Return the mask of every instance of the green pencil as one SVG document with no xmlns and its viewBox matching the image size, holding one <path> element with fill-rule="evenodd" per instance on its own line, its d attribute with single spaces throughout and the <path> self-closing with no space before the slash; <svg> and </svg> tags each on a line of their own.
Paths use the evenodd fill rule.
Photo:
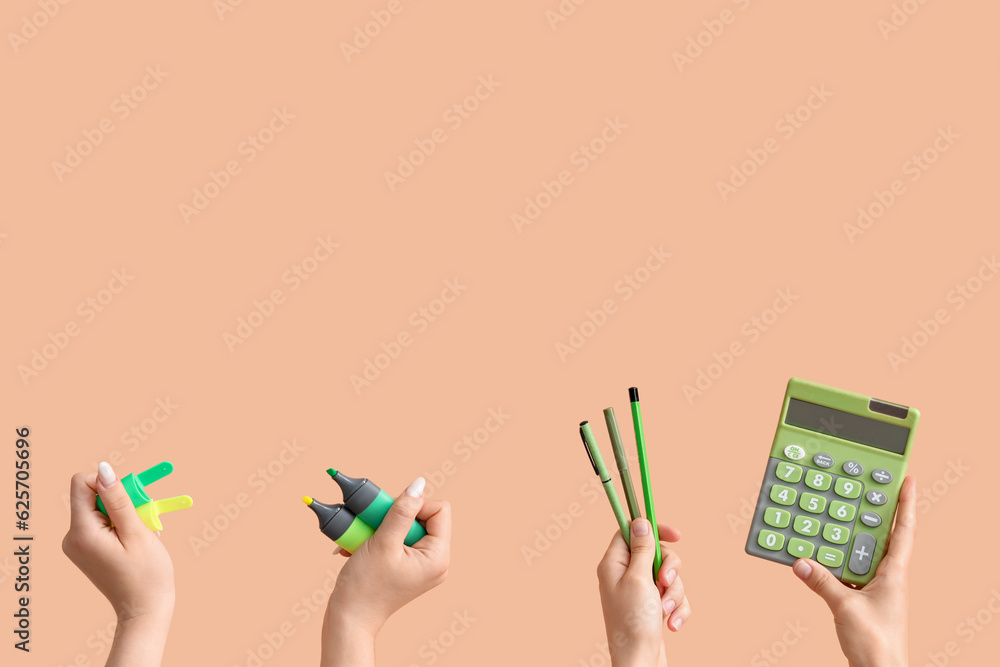
<svg viewBox="0 0 1000 667">
<path fill-rule="evenodd" d="M 646 517 L 652 525 L 652 532 L 654 540 L 655 552 L 653 570 L 653 576 L 655 581 L 662 562 L 662 557 L 658 533 L 658 528 L 654 505 L 652 485 L 649 470 L 637 387 L 630 387 L 629 393 L 633 423 L 635 433 L 646 511 Z"/>
<path fill-rule="evenodd" d="M 580 423 L 580 433 L 595 473 L 599 478 L 605 490 L 616 518 L 619 524 L 622 535 L 628 546 L 630 542 L 629 535 L 630 527 L 614 488 L 611 477 L 606 467 L 588 421 Z"/>
<path fill-rule="evenodd" d="M 629 470 L 628 462 L 620 436 L 613 408 L 609 407 L 603 411 L 617 466 L 620 475 L 632 521 L 642 516 L 641 509 L 635 494 Z"/>
</svg>

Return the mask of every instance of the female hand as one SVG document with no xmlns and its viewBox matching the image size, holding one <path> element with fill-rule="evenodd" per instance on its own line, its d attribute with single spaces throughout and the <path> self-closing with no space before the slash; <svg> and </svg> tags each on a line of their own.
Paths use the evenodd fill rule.
<svg viewBox="0 0 1000 667">
<path fill-rule="evenodd" d="M 690 616 L 691 611 L 679 573 L 681 562 L 679 556 L 665 544 L 680 540 L 679 530 L 660 524 L 662 563 L 655 582 L 652 577 L 654 554 L 654 544 L 649 522 L 640 518 L 631 523 L 631 551 L 617 530 L 608 549 L 597 570 L 601 597 L 612 663 L 616 667 L 626 667 L 664 664 L 662 629 L 665 619 L 669 629 L 676 633 Z"/>
<path fill-rule="evenodd" d="M 389 616 L 409 602 L 443 582 L 447 574 L 450 559 L 451 507 L 446 501 L 424 500 L 423 493 L 425 482 L 422 477 L 414 481 L 395 501 L 378 529 L 350 557 L 338 576 L 334 590 L 330 597 L 324 621 L 323 648 L 323 665 L 374 665 L 374 638 Z M 416 517 L 424 521 L 427 534 L 411 547 L 404 545 L 404 539 Z"/>
<path fill-rule="evenodd" d="M 876 575 L 863 589 L 856 589 L 842 583 L 825 568 L 812 560 L 800 559 L 793 566 L 794 573 L 826 602 L 834 616 L 834 621 L 841 647 L 851 667 L 902 667 L 908 665 L 907 628 L 908 584 L 908 568 L 913 546 L 916 524 L 916 492 L 914 479 L 908 476 L 902 484 L 896 518 L 885 555 L 877 568 Z"/>
<path fill-rule="evenodd" d="M 174 607 L 175 595 L 172 562 L 158 535 L 146 527 L 138 515 L 127 493 L 108 464 L 101 461 L 97 474 L 75 474 L 71 481 L 71 525 L 62 543 L 63 551 L 109 601 L 116 612 L 119 625 L 107 665 L 159 665 Z M 98 493 L 108 512 L 107 517 L 96 508 Z"/>
</svg>

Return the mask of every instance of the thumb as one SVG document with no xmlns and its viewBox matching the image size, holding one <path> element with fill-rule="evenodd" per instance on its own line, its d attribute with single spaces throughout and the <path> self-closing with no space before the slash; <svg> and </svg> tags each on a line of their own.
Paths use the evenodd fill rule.
<svg viewBox="0 0 1000 667">
<path fill-rule="evenodd" d="M 136 513 L 135 508 L 127 492 L 108 463 L 102 461 L 98 467 L 98 474 L 97 481 L 98 493 L 103 503 L 108 515 L 120 537 L 126 539 L 136 535 L 142 530 L 146 530 L 145 525 Z"/>
<path fill-rule="evenodd" d="M 649 521 L 643 518 L 636 518 L 631 525 L 631 531 L 630 548 L 631 554 L 627 572 L 643 578 L 650 578 L 655 555 L 655 546 Z"/>
<path fill-rule="evenodd" d="M 832 611 L 844 600 L 851 590 L 846 587 L 825 568 L 814 561 L 806 559 L 799 559 L 793 566 L 794 573 L 812 590 L 824 600 Z"/>
<path fill-rule="evenodd" d="M 393 503 L 375 534 L 375 536 L 386 543 L 402 545 L 406 536 L 423 504 L 423 492 L 425 485 L 424 477 L 417 477 Z"/>
</svg>

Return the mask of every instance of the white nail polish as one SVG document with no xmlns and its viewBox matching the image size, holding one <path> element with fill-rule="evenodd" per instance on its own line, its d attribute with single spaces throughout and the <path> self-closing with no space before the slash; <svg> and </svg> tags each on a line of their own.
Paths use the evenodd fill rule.
<svg viewBox="0 0 1000 667">
<path fill-rule="evenodd" d="M 425 486 L 425 479 L 422 477 L 418 477 L 406 488 L 405 493 L 410 496 L 418 498 L 422 496 Z"/>
<path fill-rule="evenodd" d="M 332 553 L 333 555 L 337 555 L 343 550 L 342 547 L 339 546 L 335 548 L 335 549 Z"/>
<path fill-rule="evenodd" d="M 99 462 L 98 471 L 98 476 L 101 483 L 105 488 L 111 488 L 117 483 L 117 478 L 111 466 L 106 462 Z"/>
</svg>

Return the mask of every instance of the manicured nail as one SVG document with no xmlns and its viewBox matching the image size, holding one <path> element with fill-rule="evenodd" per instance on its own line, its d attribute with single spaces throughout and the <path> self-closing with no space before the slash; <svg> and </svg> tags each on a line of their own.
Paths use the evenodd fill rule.
<svg viewBox="0 0 1000 667">
<path fill-rule="evenodd" d="M 683 623 L 683 619 L 678 617 L 674 623 L 674 628 L 677 632 L 678 631 L 680 630 Z"/>
<path fill-rule="evenodd" d="M 645 536 L 650 534 L 650 524 L 644 519 L 639 518 L 634 521 L 632 528 L 633 534 L 637 536 Z"/>
<path fill-rule="evenodd" d="M 98 476 L 101 483 L 107 489 L 113 488 L 117 483 L 117 478 L 111 466 L 106 462 L 99 462 L 98 471 Z"/>
<path fill-rule="evenodd" d="M 672 569 L 666 573 L 665 578 L 666 582 L 668 586 L 672 585 L 676 577 L 676 571 Z"/>
<path fill-rule="evenodd" d="M 803 560 L 798 562 L 793 566 L 793 570 L 798 577 L 803 580 L 808 580 L 812 572 L 812 566 L 807 562 Z"/>
<path fill-rule="evenodd" d="M 418 498 L 422 496 L 425 485 L 425 479 L 422 477 L 418 477 L 409 485 L 405 491 L 406 494 L 412 497 Z"/>
<path fill-rule="evenodd" d="M 663 602 L 663 610 L 665 614 L 669 615 L 674 608 L 676 607 L 676 603 L 672 600 L 669 599 Z"/>
</svg>

